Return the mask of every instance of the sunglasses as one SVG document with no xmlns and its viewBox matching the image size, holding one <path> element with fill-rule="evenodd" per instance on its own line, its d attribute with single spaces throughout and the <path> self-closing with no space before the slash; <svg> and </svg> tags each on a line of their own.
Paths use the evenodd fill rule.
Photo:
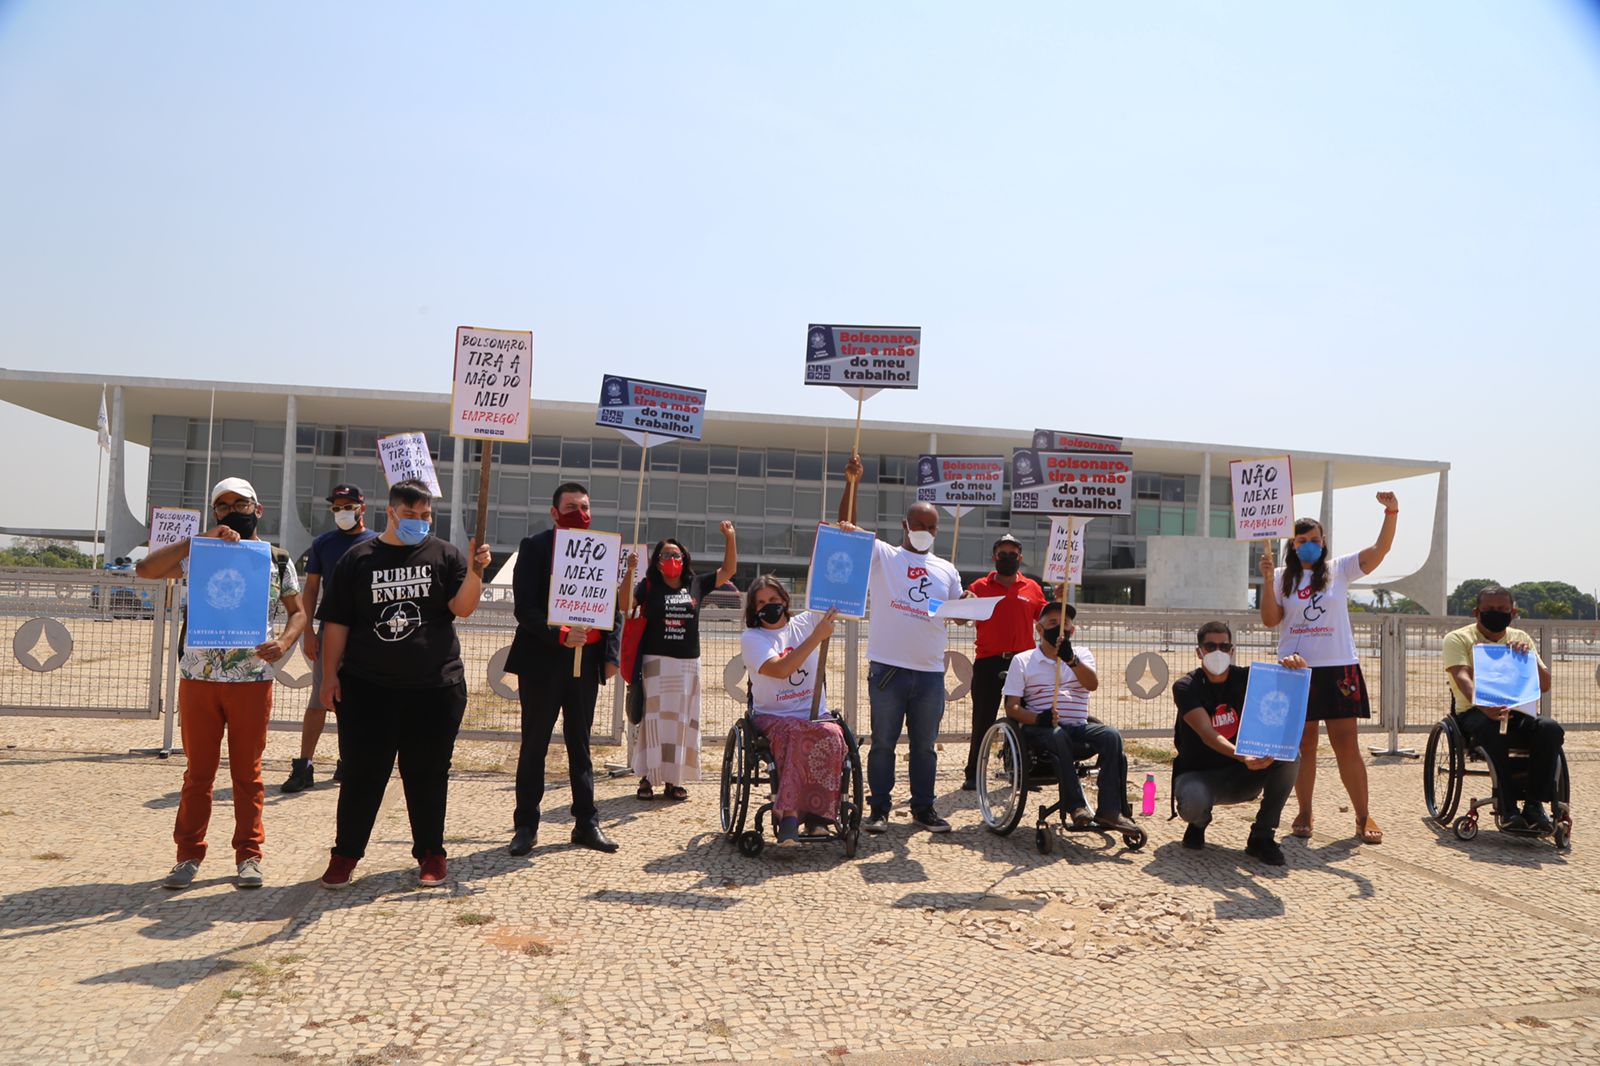
<svg viewBox="0 0 1600 1066">
<path fill-rule="evenodd" d="M 1202 643 L 1200 646 L 1203 651 L 1208 652 L 1218 651 L 1231 654 L 1233 647 L 1233 643 L 1207 641 Z"/>
<path fill-rule="evenodd" d="M 331 505 L 329 509 L 333 513 L 352 512 L 359 511 L 362 505 L 358 504 L 348 504 L 344 505 Z"/>
</svg>

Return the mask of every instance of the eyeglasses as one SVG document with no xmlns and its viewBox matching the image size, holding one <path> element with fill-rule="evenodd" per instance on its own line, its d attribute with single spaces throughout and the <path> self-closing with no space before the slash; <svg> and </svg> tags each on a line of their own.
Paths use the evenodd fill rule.
<svg viewBox="0 0 1600 1066">
<path fill-rule="evenodd" d="M 1211 652 L 1218 651 L 1226 653 L 1231 653 L 1233 649 L 1233 644 L 1224 642 L 1212 642 L 1208 641 L 1201 643 L 1200 647 L 1206 652 Z"/>
<path fill-rule="evenodd" d="M 362 505 L 358 504 L 349 504 L 345 505 L 330 505 L 330 513 L 356 512 L 360 510 Z"/>
<path fill-rule="evenodd" d="M 1022 555 L 1018 552 L 999 552 L 995 554 L 997 559 L 1007 559 L 1020 560 Z"/>
<path fill-rule="evenodd" d="M 229 513 L 240 514 L 249 513 L 255 509 L 256 505 L 255 501 L 249 500 L 240 500 L 231 504 L 221 503 L 214 503 L 212 509 L 215 514 L 221 516 Z"/>
</svg>

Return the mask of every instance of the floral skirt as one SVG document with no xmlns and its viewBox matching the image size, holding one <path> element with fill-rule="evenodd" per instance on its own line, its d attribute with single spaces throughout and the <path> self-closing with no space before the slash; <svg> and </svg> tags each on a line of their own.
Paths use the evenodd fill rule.
<svg viewBox="0 0 1600 1066">
<path fill-rule="evenodd" d="M 756 727 L 770 740 L 778 770 L 778 791 L 774 801 L 776 809 L 814 816 L 831 822 L 837 818 L 842 770 L 847 746 L 839 723 L 773 715 L 756 715 Z"/>
</svg>

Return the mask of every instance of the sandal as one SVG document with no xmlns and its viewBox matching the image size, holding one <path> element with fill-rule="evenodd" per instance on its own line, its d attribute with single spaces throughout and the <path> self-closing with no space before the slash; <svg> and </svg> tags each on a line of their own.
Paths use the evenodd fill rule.
<svg viewBox="0 0 1600 1066">
<path fill-rule="evenodd" d="M 1370 844 L 1381 844 L 1383 840 L 1383 832 L 1374 819 L 1369 815 L 1362 824 L 1358 819 L 1357 826 L 1357 834 L 1363 843 Z"/>
<path fill-rule="evenodd" d="M 1310 816 L 1297 816 L 1291 827 L 1291 835 L 1296 838 L 1307 839 L 1312 837 L 1313 831 Z"/>
<path fill-rule="evenodd" d="M 680 785 L 668 784 L 665 788 L 663 793 L 664 797 L 670 800 L 678 801 L 687 800 L 689 795 L 686 789 Z"/>
<path fill-rule="evenodd" d="M 654 796 L 654 792 L 649 780 L 645 778 L 641 778 L 639 785 L 636 791 L 636 799 L 643 801 L 653 800 Z"/>
</svg>

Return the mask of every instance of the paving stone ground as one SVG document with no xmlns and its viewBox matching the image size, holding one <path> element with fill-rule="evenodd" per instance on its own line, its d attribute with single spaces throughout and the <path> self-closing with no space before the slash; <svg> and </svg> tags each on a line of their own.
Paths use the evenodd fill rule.
<svg viewBox="0 0 1600 1066">
<path fill-rule="evenodd" d="M 718 836 L 715 781 L 700 783 L 685 804 L 639 803 L 629 778 L 601 782 L 602 819 L 623 850 L 610 857 L 570 848 L 565 783 L 553 780 L 538 848 L 527 860 L 506 855 L 513 795 L 505 745 L 467 745 L 456 762 L 448 827 L 452 879 L 445 890 L 418 890 L 397 780 L 355 886 L 337 895 L 316 887 L 331 839 L 336 791 L 329 785 L 292 797 L 276 793 L 296 738 L 274 733 L 269 746 L 266 887 L 249 893 L 232 888 L 226 788 L 213 821 L 214 852 L 191 891 L 162 891 L 182 762 L 126 754 L 156 736 L 154 724 L 0 718 L 0 1063 L 686 1063 L 723 1061 L 861 1063 L 1559 1063 L 1600 1060 L 1600 883 L 1587 852 L 1585 827 L 1600 823 L 1600 735 L 1570 737 L 1578 832 L 1572 853 L 1491 831 L 1463 844 L 1423 820 L 1418 763 L 1372 759 L 1374 810 L 1388 832 L 1382 846 L 1358 846 L 1330 756 L 1324 755 L 1315 838 L 1288 842 L 1289 866 L 1267 871 L 1242 854 L 1250 810 L 1222 810 L 1203 854 L 1180 848 L 1181 822 L 1145 818 L 1151 841 L 1140 854 L 1095 835 L 1071 835 L 1042 857 L 1026 831 L 1004 839 L 982 830 L 972 797 L 941 773 L 941 807 L 956 827 L 948 837 L 913 831 L 903 813 L 851 861 L 832 845 L 747 859 Z"/>
</svg>

